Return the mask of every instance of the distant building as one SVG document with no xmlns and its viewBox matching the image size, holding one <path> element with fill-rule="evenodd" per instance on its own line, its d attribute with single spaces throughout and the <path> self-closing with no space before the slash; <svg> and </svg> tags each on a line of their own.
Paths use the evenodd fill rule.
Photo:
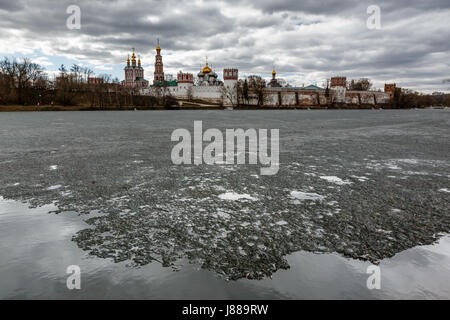
<svg viewBox="0 0 450 320">
<path fill-rule="evenodd" d="M 165 81 L 174 81 L 176 80 L 174 76 L 171 74 L 165 74 Z"/>
<path fill-rule="evenodd" d="M 223 68 L 223 80 L 219 79 L 218 75 L 209 64 L 208 59 L 195 78 L 194 74 L 181 71 L 176 75 L 176 81 L 173 77 L 164 74 L 164 68 L 160 45 L 158 40 L 156 49 L 154 79 L 152 87 L 141 88 L 140 93 L 146 95 L 169 95 L 179 99 L 190 99 L 203 100 L 207 102 L 228 105 L 236 105 L 239 101 L 238 92 L 239 70 L 235 68 Z M 330 104 L 382 105 L 390 102 L 389 93 L 370 91 L 347 91 L 347 77 L 332 77 L 328 90 L 312 84 L 308 86 L 294 87 L 286 83 L 283 79 L 277 78 L 277 73 L 274 68 L 272 72 L 272 78 L 262 92 L 262 98 L 252 93 L 245 102 L 250 105 L 262 105 L 284 107 L 311 106 L 326 106 Z"/>
<path fill-rule="evenodd" d="M 157 40 L 157 44 L 156 51 L 157 53 L 155 57 L 155 62 L 154 79 L 153 83 L 154 85 L 161 84 L 165 81 L 163 65 L 161 53 L 161 49 L 159 43 L 159 39 Z"/>
<path fill-rule="evenodd" d="M 275 70 L 275 67 L 272 72 L 272 78 L 270 82 L 269 82 L 267 86 L 271 88 L 282 87 L 282 83 L 281 85 L 276 77 L 276 73 L 277 74 Z"/>
<path fill-rule="evenodd" d="M 310 85 L 301 89 L 306 90 L 310 90 L 314 91 L 319 90 L 324 90 L 324 89 L 315 85 Z"/>
<path fill-rule="evenodd" d="M 104 83 L 104 79 L 103 78 L 89 77 L 88 80 L 88 84 L 92 85 L 95 84 L 102 84 Z"/>
<path fill-rule="evenodd" d="M 209 61 L 206 61 L 206 65 L 197 75 L 197 85 L 200 86 L 215 86 L 220 84 L 218 80 L 218 75 L 209 67 L 208 62 Z"/>
<path fill-rule="evenodd" d="M 393 84 L 385 84 L 384 88 L 384 92 L 389 94 L 391 101 L 394 98 L 395 92 L 397 88 L 395 83 Z"/>
<path fill-rule="evenodd" d="M 189 73 L 183 73 L 181 70 L 177 75 L 177 82 L 178 84 L 185 83 L 194 84 L 194 78 L 193 74 Z"/>
<path fill-rule="evenodd" d="M 332 77 L 330 82 L 330 86 L 331 88 L 342 87 L 347 87 L 347 78 L 345 77 Z"/>
<path fill-rule="evenodd" d="M 136 62 L 136 56 L 133 48 L 131 63 L 130 62 L 130 58 L 128 55 L 127 65 L 124 69 L 125 75 L 125 80 L 122 82 L 124 86 L 129 87 L 135 88 L 135 87 L 139 88 L 146 87 L 150 84 L 148 81 L 144 79 L 144 70 L 141 64 L 141 60 L 139 56 L 137 64 Z"/>
</svg>

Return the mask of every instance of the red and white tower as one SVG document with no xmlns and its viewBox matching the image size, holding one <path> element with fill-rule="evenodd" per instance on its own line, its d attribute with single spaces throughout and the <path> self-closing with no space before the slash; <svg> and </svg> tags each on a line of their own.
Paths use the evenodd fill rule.
<svg viewBox="0 0 450 320">
<path fill-rule="evenodd" d="M 239 74 L 238 69 L 237 69 L 228 68 L 223 70 L 224 83 L 224 87 L 225 86 L 229 88 L 235 88 L 238 81 L 238 78 Z"/>
<path fill-rule="evenodd" d="M 162 58 L 161 53 L 161 49 L 159 43 L 159 39 L 157 40 L 157 44 L 156 51 L 157 53 L 155 57 L 155 62 L 154 81 L 154 85 L 158 84 L 159 83 L 163 83 L 164 81 L 164 75 Z"/>
</svg>

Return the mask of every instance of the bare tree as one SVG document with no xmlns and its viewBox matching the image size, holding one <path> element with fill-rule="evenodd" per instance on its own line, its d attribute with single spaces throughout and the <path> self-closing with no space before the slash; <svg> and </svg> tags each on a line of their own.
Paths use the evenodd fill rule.
<svg viewBox="0 0 450 320">
<path fill-rule="evenodd" d="M 266 87 L 266 83 L 265 80 L 258 76 L 250 76 L 248 79 L 248 84 L 249 92 L 256 96 L 258 106 L 263 106 L 267 101 L 267 95 L 265 91 Z"/>
<path fill-rule="evenodd" d="M 369 91 L 373 84 L 372 83 L 369 79 L 365 78 L 362 78 L 358 80 L 351 80 L 351 81 L 348 85 L 348 90 L 357 91 Z"/>
<path fill-rule="evenodd" d="M 238 92 L 237 88 L 238 84 L 236 83 L 235 85 L 229 86 L 223 85 L 221 88 L 222 101 L 225 103 L 225 100 L 229 105 L 233 106 L 236 106 L 238 102 Z"/>
<path fill-rule="evenodd" d="M 0 69 L 5 78 L 4 83 L 9 83 L 9 93 L 17 93 L 17 100 L 19 104 L 24 104 L 27 92 L 33 85 L 38 80 L 45 77 L 44 70 L 39 64 L 33 63 L 28 59 L 24 59 L 20 62 L 14 59 L 10 61 L 8 58 L 4 58 L 4 60 L 0 61 Z"/>
</svg>

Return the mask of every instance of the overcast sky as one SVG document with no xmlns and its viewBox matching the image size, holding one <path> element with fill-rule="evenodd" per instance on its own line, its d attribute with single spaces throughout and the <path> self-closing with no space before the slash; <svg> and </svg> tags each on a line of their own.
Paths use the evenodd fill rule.
<svg viewBox="0 0 450 320">
<path fill-rule="evenodd" d="M 147 1 L 39 0 L 0 0 L 0 56 L 30 57 L 50 71 L 57 70 L 60 64 L 70 65 L 76 63 L 92 67 L 97 74 L 108 73 L 123 79 L 123 70 L 130 48 L 134 47 L 142 57 L 147 79 L 152 79 L 156 39 L 160 37 L 165 73 L 175 74 L 180 70 L 197 73 L 206 56 L 219 75 L 224 67 L 238 67 L 242 76 L 257 74 L 269 78 L 274 64 L 280 77 L 295 85 L 320 84 L 333 75 L 342 75 L 352 78 L 368 77 L 373 80 L 375 87 L 381 88 L 385 82 L 397 82 L 400 86 L 426 92 L 450 91 L 450 82 L 443 81 L 450 78 L 450 0 L 372 0 L 368 1 L 322 0 L 273 0 L 185 1 L 181 0 Z M 73 3 L 81 8 L 81 30 L 69 30 L 66 25 L 67 7 Z M 381 30 L 371 30 L 366 26 L 368 5 L 378 5 L 381 10 Z"/>
</svg>

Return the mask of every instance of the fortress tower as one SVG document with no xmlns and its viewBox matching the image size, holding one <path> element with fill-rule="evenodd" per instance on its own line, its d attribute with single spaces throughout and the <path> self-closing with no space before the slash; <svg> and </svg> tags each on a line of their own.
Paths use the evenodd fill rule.
<svg viewBox="0 0 450 320">
<path fill-rule="evenodd" d="M 342 87 L 346 88 L 347 86 L 347 78 L 345 77 L 332 77 L 330 82 L 330 86 L 331 88 Z"/>
<path fill-rule="evenodd" d="M 177 83 L 185 83 L 192 84 L 194 83 L 194 79 L 193 74 L 189 73 L 183 73 L 181 70 L 177 75 Z"/>
<path fill-rule="evenodd" d="M 396 85 L 395 83 L 393 84 L 385 84 L 384 88 L 384 92 L 389 94 L 391 101 L 394 97 L 394 96 L 396 89 Z"/>
<path fill-rule="evenodd" d="M 228 69 L 228 68 L 223 70 L 224 86 L 232 88 L 234 86 L 235 86 L 238 80 L 238 69 Z"/>
</svg>

